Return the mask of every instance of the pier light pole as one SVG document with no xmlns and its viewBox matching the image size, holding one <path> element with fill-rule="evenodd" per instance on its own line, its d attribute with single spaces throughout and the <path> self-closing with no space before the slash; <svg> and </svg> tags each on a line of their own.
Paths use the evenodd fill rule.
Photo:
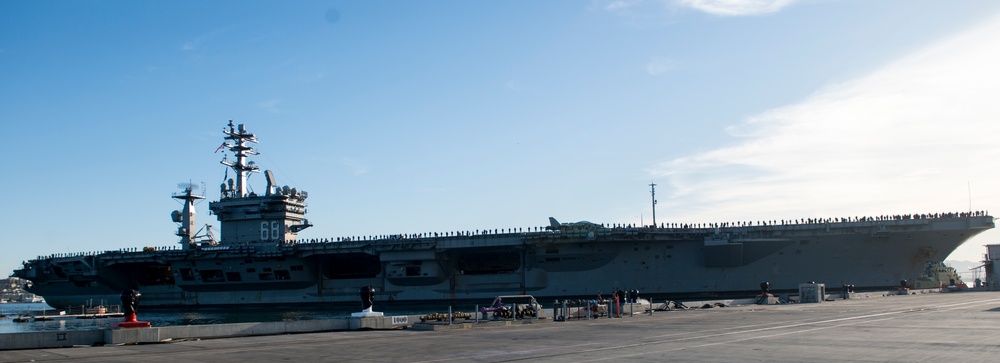
<svg viewBox="0 0 1000 363">
<path fill-rule="evenodd" d="M 656 199 L 655 198 L 655 188 L 656 184 L 652 182 L 649 186 L 651 187 L 652 203 L 652 218 L 653 228 L 656 228 L 655 207 L 657 203 Z"/>
</svg>

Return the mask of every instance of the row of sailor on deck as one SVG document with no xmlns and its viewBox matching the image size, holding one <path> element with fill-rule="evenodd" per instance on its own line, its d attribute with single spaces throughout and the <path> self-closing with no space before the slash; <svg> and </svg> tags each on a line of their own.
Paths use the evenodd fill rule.
<svg viewBox="0 0 1000 363">
<path fill-rule="evenodd" d="M 968 212 L 933 213 L 871 216 L 838 217 L 832 218 L 809 218 L 782 220 L 709 223 L 684 224 L 680 223 L 662 223 L 658 226 L 645 226 L 644 228 L 684 229 L 697 228 L 722 228 L 785 225 L 798 225 L 809 224 L 890 221 L 926 219 L 938 219 L 989 216 L 988 211 L 974 211 Z M 509 233 L 539 232 L 544 231 L 545 227 L 531 227 L 527 228 L 515 228 L 484 230 L 445 232 L 433 232 L 409 234 L 366 236 L 338 237 L 334 239 L 315 239 L 286 241 L 285 244 L 304 243 L 317 243 L 403 239 L 489 235 Z M 607 227 L 603 224 L 594 224 L 600 228 L 625 229 L 638 228 L 638 225 L 614 223 Z"/>
<path fill-rule="evenodd" d="M 872 222 L 910 220 L 979 217 L 989 216 L 988 211 L 887 215 L 875 216 L 820 218 L 807 218 L 788 220 L 753 221 L 687 224 L 679 223 L 662 223 L 658 226 L 644 226 L 643 228 L 683 229 L 698 228 L 731 228 L 761 226 L 814 224 L 829 223 Z M 408 234 L 369 236 L 337 237 L 338 238 L 283 240 L 282 244 L 289 245 L 293 244 L 384 240 L 441 237 L 450 237 L 507 234 L 512 233 L 539 232 L 544 231 L 545 227 L 489 229 L 469 231 L 435 232 Z M 52 254 L 48 256 L 38 256 L 37 260 L 52 258 L 91 256 L 116 252 L 138 252 L 140 248 L 125 248 L 114 251 L 101 251 Z M 144 247 L 142 252 L 177 250 L 180 246 L 165 246 L 161 247 Z M 639 227 L 632 224 L 609 224 L 611 229 L 630 229 Z M 594 224 L 605 229 L 605 224 Z"/>
<path fill-rule="evenodd" d="M 694 228 L 718 228 L 741 227 L 785 225 L 794 225 L 828 223 L 870 222 L 912 220 L 925 219 L 936 219 L 978 217 L 990 216 L 988 211 L 973 211 L 971 212 L 961 212 L 939 213 L 887 215 L 875 216 L 864 216 L 825 218 L 809 218 L 782 220 L 748 221 L 713 223 L 697 223 L 693 224 L 673 223 L 661 223 L 657 228 L 677 228 L 681 229 Z M 632 224 L 624 225 L 619 225 L 615 224 L 613 228 L 634 228 Z M 652 226 L 654 229 L 658 226 Z"/>
</svg>

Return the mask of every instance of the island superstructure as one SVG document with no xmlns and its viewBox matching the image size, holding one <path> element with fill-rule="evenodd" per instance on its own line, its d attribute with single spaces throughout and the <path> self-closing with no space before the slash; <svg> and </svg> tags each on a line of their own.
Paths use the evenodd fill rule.
<svg viewBox="0 0 1000 363">
<path fill-rule="evenodd" d="M 299 239 L 298 233 L 313 225 L 305 218 L 308 193 L 297 188 L 277 185 L 271 171 L 264 171 L 266 187 L 261 195 L 249 190 L 246 176 L 261 171 L 250 158 L 255 155 L 256 136 L 230 120 L 222 145 L 236 160 L 224 159 L 222 163 L 236 175 L 220 184 L 219 199 L 208 204 L 221 225 L 218 240 L 208 228 L 203 236 L 196 233 L 195 202 L 204 198 L 191 183 L 173 197 L 183 202 L 183 208 L 171 214 L 178 227 L 179 246 L 51 255 L 28 260 L 13 275 L 30 281 L 28 291 L 44 297 L 51 306 L 78 305 L 93 299 L 115 300 L 124 288 L 137 287 L 143 294 L 142 304 L 147 307 L 214 306 L 266 304 L 356 304 L 359 287 L 373 286 L 379 301 L 418 302 L 449 302 L 490 299 L 499 295 L 530 294 L 540 298 L 584 297 L 621 288 L 638 290 L 646 296 L 683 297 L 753 294 L 762 281 L 770 282 L 773 290 L 790 290 L 807 281 L 825 282 L 829 285 L 853 284 L 857 289 L 896 287 L 901 279 L 912 281 L 921 276 L 927 261 L 941 261 L 966 240 L 995 226 L 993 217 L 981 212 L 914 214 L 711 224 L 607 225 L 586 222 L 560 223 L 554 219 L 543 227 L 372 236 Z"/>
</svg>

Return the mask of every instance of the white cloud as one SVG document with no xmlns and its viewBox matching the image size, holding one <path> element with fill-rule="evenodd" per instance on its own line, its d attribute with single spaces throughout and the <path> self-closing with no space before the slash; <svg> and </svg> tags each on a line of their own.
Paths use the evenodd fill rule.
<svg viewBox="0 0 1000 363">
<path fill-rule="evenodd" d="M 667 58 L 658 57 L 654 57 L 647 64 L 645 68 L 648 74 L 656 76 L 663 74 L 673 70 L 677 67 L 677 62 L 674 61 Z"/>
<path fill-rule="evenodd" d="M 593 0 L 587 9 L 596 12 L 606 12 L 627 19 L 630 24 L 637 27 L 656 26 L 671 22 L 669 17 L 681 9 L 691 9 L 719 16 L 748 16 L 768 14 L 777 12 L 801 0 Z"/>
<path fill-rule="evenodd" d="M 799 103 L 763 112 L 725 130 L 737 139 L 734 145 L 671 160 L 651 168 L 653 177 L 666 180 L 672 194 L 660 203 L 690 222 L 715 221 L 719 218 L 772 219 L 811 217 L 841 217 L 871 214 L 898 214 L 968 210 L 968 185 L 971 181 L 975 209 L 987 209 L 1000 201 L 1000 192 L 992 187 L 1000 177 L 995 161 L 1000 154 L 1000 121 L 1000 103 L 995 99 L 1000 92 L 1000 72 L 994 71 L 1000 57 L 1000 17 L 988 24 L 920 51 L 859 79 L 826 88 Z"/>
<path fill-rule="evenodd" d="M 683 7 L 687 7 L 715 15 L 728 16 L 742 16 L 766 14 L 776 12 L 796 2 L 798 0 L 676 0 L 675 3 Z"/>
<path fill-rule="evenodd" d="M 359 176 L 365 174 L 369 171 L 369 167 L 360 161 L 352 157 L 342 156 L 341 159 L 341 164 L 351 169 L 354 174 Z"/>
<path fill-rule="evenodd" d="M 276 113 L 282 112 L 278 107 L 282 101 L 279 99 L 270 99 L 272 100 L 267 100 L 260 103 L 259 107 L 269 112 Z"/>
<path fill-rule="evenodd" d="M 642 3 L 642 0 L 609 0 L 611 1 L 602 2 L 602 7 L 609 11 L 618 11 L 632 8 Z"/>
<path fill-rule="evenodd" d="M 505 87 L 510 90 L 512 91 L 519 92 L 524 90 L 524 89 L 520 82 L 516 80 L 510 80 L 505 83 Z"/>
<path fill-rule="evenodd" d="M 218 29 L 198 36 L 191 40 L 187 41 L 182 44 L 180 49 L 184 51 L 190 51 L 199 50 L 206 41 L 214 39 L 222 35 L 231 31 L 233 27 L 226 27 L 224 28 Z"/>
<path fill-rule="evenodd" d="M 303 71 L 297 78 L 298 81 L 308 83 L 313 83 L 321 81 L 327 77 L 327 73 L 319 71 L 310 73 Z"/>
<path fill-rule="evenodd" d="M 663 16 L 666 13 L 663 11 L 669 8 L 667 0 L 593 0 L 587 9 L 594 12 L 605 12 L 627 20 L 632 26 L 641 27 L 661 25 L 665 20 Z"/>
</svg>

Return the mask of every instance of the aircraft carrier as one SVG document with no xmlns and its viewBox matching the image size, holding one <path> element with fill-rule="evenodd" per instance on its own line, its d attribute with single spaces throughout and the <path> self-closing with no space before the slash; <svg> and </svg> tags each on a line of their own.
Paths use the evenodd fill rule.
<svg viewBox="0 0 1000 363">
<path fill-rule="evenodd" d="M 544 227 L 302 240 L 297 234 L 312 225 L 305 217 L 308 192 L 277 184 L 269 170 L 264 172 L 267 185 L 264 194 L 248 192 L 247 176 L 261 171 L 249 158 L 255 155 L 256 136 L 230 120 L 221 149 L 229 151 L 222 163 L 236 175 L 221 184 L 219 200 L 208 203 L 220 223 L 219 237 L 197 234 L 194 203 L 206 197 L 189 184 L 172 197 L 183 202 L 183 208 L 171 214 L 178 226 L 179 246 L 49 255 L 26 261 L 13 275 L 30 281 L 27 291 L 43 296 L 51 307 L 78 305 L 102 299 L 114 302 L 125 288 L 139 288 L 143 307 L 228 306 L 262 304 L 356 304 L 361 286 L 375 287 L 377 301 L 411 303 L 430 302 L 487 301 L 498 295 L 530 294 L 540 298 L 590 297 L 616 290 L 637 290 L 645 296 L 699 297 L 755 294 L 761 282 L 769 282 L 773 290 L 795 290 L 801 282 L 814 281 L 833 286 L 854 285 L 856 290 L 897 287 L 901 280 L 913 281 L 920 277 L 927 262 L 941 261 L 966 240 L 994 226 L 994 218 L 983 212 L 936 213 L 707 224 L 605 225 L 586 222 L 560 223 L 553 219 Z"/>
</svg>

